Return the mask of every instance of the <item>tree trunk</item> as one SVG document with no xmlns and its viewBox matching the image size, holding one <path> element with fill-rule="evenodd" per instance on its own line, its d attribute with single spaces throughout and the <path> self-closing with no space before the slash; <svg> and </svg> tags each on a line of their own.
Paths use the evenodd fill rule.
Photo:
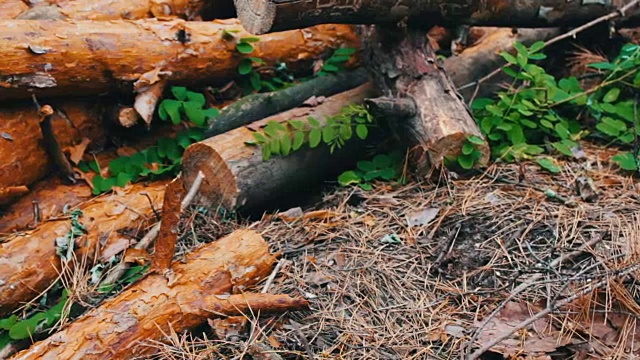
<svg viewBox="0 0 640 360">
<path fill-rule="evenodd" d="M 389 0 L 351 0 L 329 1 L 269 0 L 234 0 L 239 18 L 247 31 L 256 34 L 261 34 L 305 27 L 324 23 L 341 24 L 384 24 L 389 25 L 405 20 L 410 27 L 419 27 L 424 29 L 439 24 L 468 24 L 482 26 L 539 27 L 571 26 L 581 24 L 621 8 L 631 0 L 613 0 L 609 2 L 584 2 L 557 0 L 486 1 L 482 0 L 407 0 L 403 1 Z M 637 22 L 640 12 L 640 7 L 634 7 L 625 14 Z"/>
<path fill-rule="evenodd" d="M 70 229 L 70 219 L 44 223 L 32 232 L 15 234 L 5 238 L 7 242 L 0 244 L 0 316 L 5 315 L 24 303 L 30 301 L 37 295 L 48 288 L 58 277 L 61 266 L 61 260 L 56 254 L 55 239 L 65 235 Z M 107 259 L 128 247 L 134 238 L 123 234 L 134 228 L 143 228 L 145 222 L 153 219 L 153 208 L 157 209 L 161 207 L 166 182 L 156 182 L 149 186 L 134 184 L 121 195 L 116 193 L 95 198 L 79 207 L 83 214 L 79 221 L 87 227 L 87 233 L 76 241 L 76 256 L 80 258 L 86 255 L 88 263 L 92 263 L 97 250 L 101 260 Z M 137 221 L 136 226 L 131 223 Z M 142 194 L 147 193 L 149 197 Z"/>
<path fill-rule="evenodd" d="M 30 7 L 22 1 L 0 0 L 0 10 L 7 6 L 8 11 L 4 12 L 0 11 L 0 19 L 47 20 L 62 20 L 66 19 L 103 21 L 108 20 L 130 20 L 154 17 L 166 17 L 173 16 L 190 20 L 197 16 L 203 5 L 202 1 L 175 0 L 121 0 L 117 1 L 111 0 L 63 0 L 41 1 Z M 13 5 L 13 9 L 8 6 Z"/>
<path fill-rule="evenodd" d="M 270 66 L 280 61 L 286 63 L 291 71 L 310 70 L 314 60 L 327 56 L 334 49 L 342 46 L 359 47 L 359 41 L 352 26 L 342 25 L 326 25 L 262 36 L 258 42 L 253 44 L 255 49 L 251 54 L 243 55 L 237 51 L 233 40 L 227 40 L 227 32 L 238 30 L 234 35 L 240 38 L 250 36 L 234 18 L 223 22 L 186 22 L 182 20 L 160 21 L 156 19 L 146 19 L 133 21 L 121 20 L 99 22 L 91 21 L 64 21 L 6 20 L 0 23 L 0 32 L 6 41 L 0 42 L 0 100 L 28 97 L 33 93 L 40 97 L 81 93 L 87 95 L 100 93 L 111 90 L 124 90 L 131 93 L 133 83 L 144 75 L 165 78 L 173 84 L 197 85 L 223 81 L 237 75 L 237 68 L 241 60 L 249 56 L 260 58 Z"/>
<path fill-rule="evenodd" d="M 154 340 L 167 341 L 167 334 L 174 332 L 179 333 L 198 326 L 208 318 L 224 315 L 240 315 L 249 311 L 276 312 L 305 309 L 308 305 L 304 299 L 292 299 L 287 296 L 249 293 L 234 295 L 255 284 L 270 274 L 275 258 L 269 252 L 268 245 L 260 235 L 250 230 L 237 230 L 224 238 L 199 248 L 187 256 L 187 263 L 174 265 L 170 281 L 161 274 L 149 275 L 99 307 L 90 311 L 63 330 L 17 354 L 12 359 L 125 359 L 133 356 L 150 355 L 158 351 L 157 347 L 145 346 L 145 342 Z"/>
<path fill-rule="evenodd" d="M 13 106 L 0 106 L 0 133 L 4 135 L 0 140 L 0 188 L 23 185 L 28 186 L 37 180 L 51 173 L 53 163 L 46 151 L 43 142 L 43 138 L 39 124 L 41 119 L 32 101 L 27 101 Z M 52 119 L 53 132 L 58 143 L 63 148 L 78 144 L 84 136 L 95 142 L 103 141 L 105 134 L 101 119 L 103 107 L 94 100 L 90 101 L 80 99 L 69 101 L 56 101 L 52 103 L 55 108 L 62 111 L 73 125 L 71 125 L 61 116 L 56 115 Z"/>
<path fill-rule="evenodd" d="M 282 123 L 292 119 L 304 120 L 311 116 L 323 123 L 325 118 L 339 114 L 341 109 L 352 104 L 362 103 L 365 98 L 376 95 L 371 85 L 363 85 L 359 87 L 328 98 L 315 107 L 301 107 L 268 117 L 247 127 L 242 127 L 208 139 L 192 145 L 186 149 L 183 159 L 183 172 L 185 180 L 185 187 L 189 187 L 199 170 L 203 172 L 204 180 L 199 193 L 206 203 L 214 205 L 220 204 L 227 209 L 258 207 L 277 197 L 283 197 L 300 190 L 339 172 L 347 166 L 352 166 L 364 150 L 364 146 L 353 138 L 345 147 L 330 154 L 328 146 L 321 145 L 311 150 L 306 143 L 299 149 L 286 156 L 275 156 L 267 161 L 262 160 L 261 147 L 248 145 L 244 142 L 254 140 L 252 129 L 257 130 L 271 120 Z"/>
<path fill-rule="evenodd" d="M 486 32 L 477 43 L 465 48 L 460 54 L 446 58 L 443 63 L 446 72 L 465 100 L 470 101 L 475 91 L 476 86 L 468 86 L 463 89 L 459 88 L 477 81 L 502 66 L 505 62 L 500 53 L 504 51 L 512 51 L 514 42 L 520 42 L 527 46 L 537 41 L 545 41 L 559 34 L 561 30 L 559 28 L 517 29 L 515 35 L 513 29 L 503 28 L 482 28 Z M 501 72 L 480 85 L 476 98 L 490 96 L 501 88 L 503 84 L 511 78 Z"/>
<path fill-rule="evenodd" d="M 379 109 L 380 113 L 394 119 L 397 131 L 413 148 L 411 155 L 414 169 L 420 174 L 426 174 L 431 168 L 441 166 L 445 158 L 458 156 L 466 139 L 471 136 L 483 137 L 470 113 L 437 59 L 424 32 L 411 30 L 404 32 L 370 26 L 364 30 L 367 64 L 376 84 L 385 97 L 378 101 L 374 100 L 369 103 Z M 489 148 L 486 143 L 478 148 L 481 154 L 477 160 L 478 164 L 485 164 L 489 157 Z M 405 119 L 398 122 L 398 118 Z"/>
</svg>

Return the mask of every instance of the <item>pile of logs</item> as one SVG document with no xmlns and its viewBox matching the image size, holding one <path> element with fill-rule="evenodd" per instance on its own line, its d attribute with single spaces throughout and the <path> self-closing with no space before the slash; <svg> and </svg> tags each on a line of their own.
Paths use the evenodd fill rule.
<svg viewBox="0 0 640 360">
<path fill-rule="evenodd" d="M 390 120 L 395 134 L 407 141 L 413 170 L 419 175 L 441 165 L 445 157 L 457 154 L 468 135 L 482 137 L 464 102 L 473 96 L 468 90 L 460 94 L 455 89 L 493 71 L 500 63 L 499 51 L 510 49 L 516 40 L 528 44 L 557 35 L 558 29 L 520 29 L 478 28 L 457 55 L 440 62 L 435 52 L 440 44 L 453 41 L 442 28 L 402 31 L 390 24 L 403 19 L 409 25 L 441 8 L 438 1 L 419 11 L 402 5 L 327 8 L 315 2 L 235 0 L 239 19 L 223 19 L 215 14 L 218 1 L 156 0 L 71 0 L 31 3 L 20 0 L 0 0 L 0 167 L 0 288 L 0 318 L 8 315 L 48 290 L 67 264 L 56 254 L 55 239 L 67 233 L 71 226 L 64 210 L 81 209 L 86 232 L 76 241 L 75 258 L 86 258 L 85 266 L 104 262 L 134 247 L 143 250 L 157 236 L 152 271 L 139 281 L 51 336 L 14 355 L 18 359 L 121 358 L 155 351 L 141 345 L 141 340 L 166 340 L 166 334 L 191 329 L 213 316 L 245 314 L 250 308 L 264 313 L 300 310 L 309 306 L 305 300 L 282 295 L 258 294 L 249 291 L 270 274 L 276 258 L 259 234 L 242 229 L 192 252 L 183 264 L 172 264 L 177 223 L 193 188 L 200 203 L 232 210 L 257 208 L 351 166 L 362 156 L 363 144 L 356 141 L 330 155 L 326 148 L 303 148 L 289 156 L 276 156 L 264 162 L 259 147 L 247 145 L 255 131 L 271 121 L 282 122 L 312 116 L 322 122 L 350 104 L 366 104 L 375 113 Z M 89 183 L 75 178 L 67 156 L 81 145 L 85 156 L 104 165 L 120 153 L 141 150 L 161 135 L 175 135 L 176 128 L 155 130 L 157 103 L 172 84 L 198 89 L 232 82 L 243 57 L 223 35 L 230 32 L 239 37 L 259 35 L 252 55 L 271 65 L 283 61 L 293 73 L 310 73 L 334 50 L 345 46 L 359 49 L 346 72 L 321 77 L 272 93 L 250 95 L 226 106 L 208 125 L 207 138 L 185 150 L 182 175 L 175 179 L 135 183 L 94 198 Z M 140 141 L 113 150 L 113 132 L 140 131 Z M 513 22 L 533 26 L 550 24 L 531 21 L 526 8 L 505 12 Z M 490 23 L 496 19 L 470 6 L 461 13 L 479 24 Z M 602 13 L 590 8 L 577 13 L 580 20 Z M 481 145 L 481 164 L 488 160 L 489 148 Z M 498 80 L 481 89 L 486 95 L 496 88 Z M 387 28 L 347 25 L 384 23 Z M 157 209 L 162 209 L 162 222 L 157 225 Z M 220 7 L 227 13 L 231 2 Z M 368 71 L 356 68 L 364 62 Z"/>
</svg>

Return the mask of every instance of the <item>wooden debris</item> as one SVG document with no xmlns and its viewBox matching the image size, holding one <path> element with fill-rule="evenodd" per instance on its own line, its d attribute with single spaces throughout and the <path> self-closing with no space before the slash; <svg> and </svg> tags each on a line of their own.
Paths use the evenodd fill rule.
<svg viewBox="0 0 640 360">
<path fill-rule="evenodd" d="M 188 22 L 178 19 L 163 22 L 156 19 L 140 20 L 82 21 L 6 20 L 0 23 L 0 33 L 11 41 L 0 42 L 0 99 L 28 97 L 33 93 L 39 97 L 57 95 L 79 94 L 90 95 L 112 90 L 131 91 L 134 82 L 149 72 L 166 74 L 166 80 L 176 84 L 202 85 L 225 81 L 237 75 L 237 67 L 244 58 L 249 56 L 262 59 L 269 66 L 282 61 L 293 71 L 311 68 L 313 60 L 328 56 L 331 50 L 342 46 L 359 47 L 359 42 L 352 26 L 342 25 L 327 25 L 261 36 L 258 42 L 253 43 L 254 51 L 249 55 L 245 56 L 236 50 L 236 42 L 223 35 L 231 31 L 238 39 L 250 36 L 235 19 L 212 22 Z"/>
<path fill-rule="evenodd" d="M 395 129 L 413 148 L 411 155 L 414 170 L 421 174 L 425 174 L 435 167 L 440 167 L 446 157 L 456 157 L 461 151 L 463 144 L 469 136 L 483 137 L 470 113 L 455 89 L 431 48 L 427 37 L 420 31 L 411 31 L 403 32 L 369 26 L 363 33 L 365 37 L 366 57 L 369 72 L 385 97 L 381 99 L 369 101 L 394 121 Z M 481 153 L 477 164 L 485 164 L 489 157 L 489 148 L 486 143 L 478 148 Z"/>
<path fill-rule="evenodd" d="M 155 251 L 151 267 L 151 272 L 162 273 L 170 267 L 173 258 L 178 235 L 178 227 L 182 211 L 181 206 L 181 201 L 186 192 L 183 186 L 182 178 L 178 176 L 167 185 L 163 202 L 162 213 L 162 219 L 158 237 L 155 242 Z"/>
<path fill-rule="evenodd" d="M 97 308 L 90 311 L 63 330 L 15 355 L 13 359 L 122 359 L 134 356 L 149 356 L 158 351 L 157 347 L 145 346 L 144 342 L 153 340 L 162 341 L 172 331 L 179 333 L 198 326 L 209 318 L 224 315 L 245 315 L 250 312 L 275 313 L 305 309 L 309 306 L 306 300 L 293 298 L 285 295 L 238 293 L 268 276 L 275 261 L 269 250 L 268 245 L 260 235 L 250 230 L 237 230 L 224 238 L 199 248 L 187 256 L 187 263 L 172 266 L 173 278 L 169 280 L 160 274 L 149 275 Z"/>
<path fill-rule="evenodd" d="M 596 2 L 569 2 L 562 0 L 536 0 L 503 2 L 497 1 L 473 0 L 462 2 L 457 2 L 450 0 L 436 0 L 432 1 L 406 0 L 401 2 L 393 0 L 302 1 L 292 0 L 234 0 L 238 17 L 247 30 L 255 34 L 262 34 L 327 23 L 352 24 L 379 24 L 392 25 L 401 22 L 411 27 L 422 28 L 434 26 L 437 22 L 446 23 L 466 24 L 482 26 L 526 27 L 567 26 L 578 25 L 618 10 L 630 2 L 621 0 L 604 3 Z M 640 10 L 637 6 L 626 10 L 624 15 L 637 21 L 640 14 Z"/>
<path fill-rule="evenodd" d="M 253 140 L 253 131 L 247 127 L 241 127 L 192 145 L 186 150 L 183 159 L 183 171 L 186 186 L 192 182 L 198 172 L 202 171 L 205 177 L 200 192 L 205 202 L 214 205 L 220 204 L 227 209 L 234 209 L 242 207 L 254 207 L 264 205 L 267 201 L 293 192 L 297 189 L 306 187 L 342 170 L 347 166 L 353 165 L 363 149 L 362 143 L 354 139 L 347 143 L 346 147 L 331 154 L 327 146 L 322 146 L 312 149 L 306 145 L 286 156 L 275 156 L 267 161 L 263 160 L 260 146 L 248 146 L 245 142 Z M 330 97 L 316 107 L 299 107 L 264 119 L 249 126 L 256 130 L 270 121 L 285 122 L 292 119 L 306 120 L 311 115 L 322 123 L 326 117 L 337 115 L 344 107 L 353 104 L 362 103 L 365 98 L 377 94 L 370 85 L 364 85 Z"/>
<path fill-rule="evenodd" d="M 32 232 L 16 234 L 6 237 L 7 242 L 0 244 L 0 316 L 7 314 L 26 302 L 30 301 L 53 283 L 58 276 L 61 269 L 61 260 L 56 254 L 55 238 L 64 236 L 70 229 L 70 223 L 68 219 L 43 224 Z M 87 228 L 87 234 L 76 242 L 76 257 L 88 256 L 87 262 L 92 263 L 96 254 L 115 254 L 126 249 L 133 240 L 119 233 L 121 231 L 140 228 L 153 217 L 152 205 L 157 209 L 162 202 L 166 182 L 161 181 L 148 186 L 141 184 L 132 185 L 121 196 L 116 193 L 95 198 L 79 207 L 83 214 L 79 221 Z M 146 192 L 149 197 L 142 195 Z"/>
</svg>

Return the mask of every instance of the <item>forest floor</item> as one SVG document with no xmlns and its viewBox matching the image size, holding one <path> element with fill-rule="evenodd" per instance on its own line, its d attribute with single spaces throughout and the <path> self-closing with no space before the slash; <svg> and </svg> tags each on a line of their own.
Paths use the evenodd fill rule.
<svg viewBox="0 0 640 360">
<path fill-rule="evenodd" d="M 594 358 L 625 359 L 640 355 L 639 292 L 637 281 L 640 251 L 640 194 L 633 178 L 608 162 L 612 151 L 589 145 L 571 162 L 563 162 L 562 173 L 550 174 L 533 163 L 495 164 L 481 174 L 463 179 L 451 173 L 436 177 L 436 181 L 398 185 L 379 183 L 371 192 L 353 188 L 334 188 L 313 206 L 292 209 L 251 221 L 194 207 L 183 218 L 182 253 L 199 243 L 211 241 L 244 225 L 258 231 L 281 256 L 267 291 L 305 297 L 311 304 L 311 310 L 277 317 L 254 314 L 221 322 L 212 322 L 199 333 L 173 336 L 171 344 L 162 346 L 162 357 L 175 359 L 232 358 L 279 359 L 462 359 L 480 349 L 484 359 L 585 359 Z M 482 349 L 503 335 L 505 339 L 485 353 Z"/>
</svg>

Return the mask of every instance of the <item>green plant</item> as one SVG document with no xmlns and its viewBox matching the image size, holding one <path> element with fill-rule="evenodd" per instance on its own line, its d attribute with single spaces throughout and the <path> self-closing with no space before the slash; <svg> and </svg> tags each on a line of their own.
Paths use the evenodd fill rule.
<svg viewBox="0 0 640 360">
<path fill-rule="evenodd" d="M 56 254 L 61 258 L 63 262 L 68 262 L 72 257 L 75 246 L 76 239 L 87 232 L 87 228 L 78 220 L 83 216 L 82 210 L 76 209 L 70 212 L 71 227 L 65 236 L 59 237 L 55 239 L 56 249 Z"/>
<path fill-rule="evenodd" d="M 13 341 L 31 338 L 34 334 L 42 332 L 50 328 L 60 320 L 69 300 L 67 290 L 63 290 L 60 299 L 55 305 L 44 311 L 39 311 L 26 318 L 22 319 L 15 315 L 0 319 L 0 349 L 4 348 L 8 344 Z"/>
<path fill-rule="evenodd" d="M 395 151 L 388 154 L 379 154 L 369 161 L 358 161 L 356 169 L 343 172 L 338 178 L 338 183 L 342 186 L 356 185 L 365 190 L 371 190 L 373 187 L 371 182 L 375 180 L 383 180 L 388 181 L 395 180 L 399 180 L 404 182 L 404 178 L 401 177 L 402 173 L 403 157 L 402 152 Z"/>
<path fill-rule="evenodd" d="M 330 57 L 324 60 L 321 70 L 315 75 L 322 76 L 326 75 L 330 73 L 335 73 L 340 72 L 345 70 L 345 64 L 349 61 L 351 56 L 356 52 L 356 48 L 340 48 L 335 50 Z"/>
<path fill-rule="evenodd" d="M 165 99 L 160 103 L 158 112 L 160 119 L 178 124 L 186 118 L 191 125 L 188 129 L 180 132 L 174 138 L 164 137 L 158 139 L 155 145 L 129 156 L 121 156 L 109 162 L 107 166 L 108 172 L 103 170 L 97 160 L 81 162 L 77 167 L 84 172 L 92 171 L 96 173 L 92 181 L 93 193 L 97 195 L 110 190 L 115 186 L 122 187 L 146 177 L 154 178 L 166 174 L 176 174 L 180 167 L 184 150 L 192 144 L 204 138 L 204 125 L 212 118 L 218 115 L 218 110 L 214 108 L 205 109 L 205 100 L 202 94 L 189 91 L 183 87 L 172 87 L 171 92 L 176 99 Z"/>
<path fill-rule="evenodd" d="M 478 146 L 482 146 L 485 144 L 483 139 L 477 136 L 469 136 L 464 142 L 462 146 L 461 153 L 457 157 L 453 158 L 445 157 L 445 164 L 449 167 L 453 167 L 455 163 L 463 169 L 468 170 L 472 168 L 482 156 L 482 152 L 478 148 Z"/>
<path fill-rule="evenodd" d="M 281 155 L 286 156 L 302 147 L 306 143 L 311 148 L 315 148 L 322 142 L 329 146 L 331 154 L 337 148 L 341 147 L 356 134 L 358 138 L 365 139 L 369 132 L 368 128 L 375 120 L 363 105 L 351 105 L 342 109 L 338 115 L 326 118 L 324 124 L 312 117 L 308 117 L 308 121 L 296 120 L 290 120 L 285 123 L 274 121 L 268 122 L 262 132 L 253 132 L 254 140 L 246 143 L 250 145 L 261 145 L 263 160 L 268 160 L 274 155 Z"/>
<path fill-rule="evenodd" d="M 528 48 L 519 43 L 514 44 L 516 54 L 502 53 L 509 66 L 503 68 L 504 72 L 514 80 L 509 90 L 499 92 L 496 99 L 476 99 L 472 105 L 475 119 L 490 142 L 493 158 L 508 161 L 530 158 L 536 158 L 539 165 L 552 172 L 559 172 L 560 168 L 555 160 L 541 154 L 554 150 L 571 158 L 579 147 L 578 141 L 588 136 L 608 139 L 612 143 L 624 145 L 635 141 L 637 134 L 635 101 L 634 94 L 640 84 L 638 72 L 640 61 L 640 51 L 638 46 L 629 44 L 623 47 L 619 56 L 612 62 L 604 62 L 590 65 L 603 71 L 604 79 L 600 85 L 586 91 L 582 89 L 577 78 L 571 77 L 557 80 L 532 61 L 543 60 L 546 56 L 541 52 L 545 44 L 537 41 Z M 634 169 L 635 157 L 622 153 L 611 158 L 624 168 Z M 595 128 L 590 128 L 576 120 L 580 113 L 587 114 L 597 121 Z"/>
</svg>

